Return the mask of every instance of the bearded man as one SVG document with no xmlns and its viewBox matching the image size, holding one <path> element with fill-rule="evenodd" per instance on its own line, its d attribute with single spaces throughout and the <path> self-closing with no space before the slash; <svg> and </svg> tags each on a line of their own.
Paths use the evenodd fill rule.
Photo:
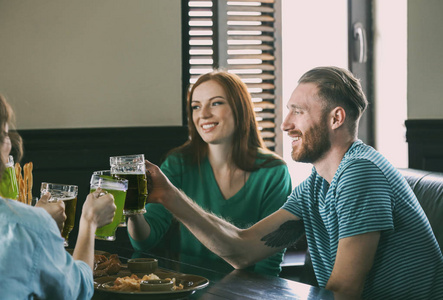
<svg viewBox="0 0 443 300">
<path fill-rule="evenodd" d="M 162 204 L 169 210 L 207 247 L 236 268 L 245 268 L 294 243 L 305 231 L 315 273 L 319 286 L 357 298 L 378 299 L 443 299 L 443 256 L 426 216 L 414 194 L 401 174 L 378 152 L 357 138 L 358 122 L 368 104 L 359 81 L 349 71 L 335 67 L 318 67 L 309 71 L 302 76 L 287 105 L 289 112 L 281 127 L 292 139 L 292 160 L 313 164 L 312 174 L 294 189 L 281 209 L 247 229 L 240 229 L 225 221 L 204 211 L 173 186 L 155 165 L 145 162 L 152 184 L 148 201 Z"/>
</svg>

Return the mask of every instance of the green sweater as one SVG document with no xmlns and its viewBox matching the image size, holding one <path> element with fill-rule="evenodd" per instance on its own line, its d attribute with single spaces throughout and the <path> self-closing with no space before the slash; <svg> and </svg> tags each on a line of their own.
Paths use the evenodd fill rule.
<svg viewBox="0 0 443 300">
<path fill-rule="evenodd" d="M 291 191 L 291 179 L 286 165 L 273 163 L 271 167 L 262 168 L 251 173 L 247 181 L 240 191 L 232 197 L 226 200 L 222 195 L 215 179 L 211 165 L 207 158 L 202 162 L 200 170 L 198 166 L 187 164 L 180 155 L 170 155 L 162 165 L 161 169 L 173 184 L 204 209 L 226 220 L 240 228 L 247 228 L 282 207 Z M 151 234 L 145 241 L 135 241 L 130 238 L 132 244 L 135 250 L 140 251 L 147 250 L 156 246 L 168 230 L 173 218 L 172 214 L 161 205 L 151 203 L 146 205 L 147 212 L 143 215 L 151 227 Z M 232 269 L 232 267 L 221 258 L 214 254 L 198 241 L 186 227 L 180 224 L 180 236 L 177 250 L 180 254 L 180 260 L 192 263 L 198 262 L 200 258 L 211 261 L 219 267 Z M 284 250 L 274 255 L 257 263 L 254 267 L 254 271 L 271 275 L 277 275 L 281 272 L 280 264 L 283 258 Z"/>
</svg>

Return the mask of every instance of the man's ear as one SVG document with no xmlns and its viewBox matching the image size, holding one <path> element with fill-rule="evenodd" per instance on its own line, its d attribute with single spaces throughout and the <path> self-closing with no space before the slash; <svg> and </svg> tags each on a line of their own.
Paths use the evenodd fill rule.
<svg viewBox="0 0 443 300">
<path fill-rule="evenodd" d="M 346 117 L 346 113 L 344 109 L 342 107 L 338 106 L 332 110 L 330 114 L 331 118 L 331 128 L 333 129 L 337 129 L 343 125 L 345 121 Z"/>
</svg>

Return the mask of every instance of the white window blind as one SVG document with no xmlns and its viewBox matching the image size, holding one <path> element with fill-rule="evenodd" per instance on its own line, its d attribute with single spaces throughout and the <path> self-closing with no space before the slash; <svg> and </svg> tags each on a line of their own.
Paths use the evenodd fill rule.
<svg viewBox="0 0 443 300">
<path fill-rule="evenodd" d="M 278 10 L 279 0 L 248 0 L 238 1 L 214 0 L 210 1 L 200 0 L 188 1 L 189 9 L 189 67 L 190 83 L 194 83 L 200 75 L 209 72 L 215 68 L 220 68 L 239 75 L 246 84 L 254 102 L 257 119 L 262 135 L 267 147 L 281 154 L 279 150 L 281 146 L 278 140 L 282 138 L 276 125 L 276 121 L 279 117 L 280 108 L 276 105 L 278 97 L 277 93 L 280 80 L 280 69 L 276 65 L 276 57 L 279 52 L 277 34 L 279 23 L 275 21 Z"/>
</svg>

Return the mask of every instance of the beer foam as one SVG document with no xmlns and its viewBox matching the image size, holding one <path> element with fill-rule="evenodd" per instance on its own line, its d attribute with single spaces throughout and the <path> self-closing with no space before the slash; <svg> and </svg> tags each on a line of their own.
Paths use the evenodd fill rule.
<svg viewBox="0 0 443 300">
<path fill-rule="evenodd" d="M 91 189 L 95 189 L 100 188 L 107 190 L 114 190 L 121 191 L 125 191 L 127 190 L 127 186 L 124 184 L 120 182 L 110 181 L 103 181 L 99 180 L 95 182 L 91 182 Z"/>
<path fill-rule="evenodd" d="M 72 200 L 76 198 L 75 196 L 70 196 L 72 197 L 59 197 L 55 200 L 60 200 L 65 201 Z"/>
<path fill-rule="evenodd" d="M 55 202 L 60 200 L 63 201 L 67 201 L 76 199 L 76 196 L 71 196 L 55 195 L 56 196 L 51 195 L 51 198 L 47 201 L 50 202 Z"/>
<path fill-rule="evenodd" d="M 146 173 L 141 170 L 138 170 L 134 171 L 117 171 L 112 173 L 112 174 L 117 175 L 143 175 Z"/>
<path fill-rule="evenodd" d="M 124 185 L 120 184 L 112 184 L 114 185 L 106 184 L 101 184 L 99 185 L 91 185 L 91 189 L 95 189 L 100 188 L 104 190 L 110 190 L 123 191 L 127 191 L 127 189 Z"/>
</svg>

